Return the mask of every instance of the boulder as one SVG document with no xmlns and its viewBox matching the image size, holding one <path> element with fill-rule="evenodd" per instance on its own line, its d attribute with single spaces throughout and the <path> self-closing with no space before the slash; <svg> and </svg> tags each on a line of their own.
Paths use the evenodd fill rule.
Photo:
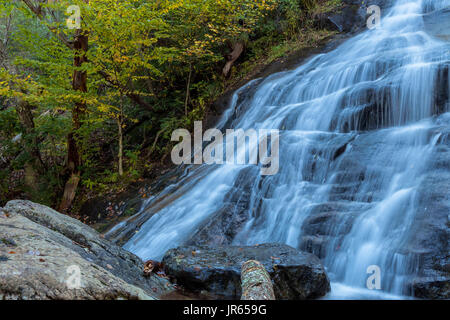
<svg viewBox="0 0 450 320">
<path fill-rule="evenodd" d="M 219 247 L 197 246 L 184 246 L 169 250 L 164 256 L 163 261 L 166 274 L 187 290 L 196 291 L 205 291 L 219 299 L 239 299 L 242 293 L 240 281 L 242 264 L 249 260 L 257 260 L 263 265 L 269 274 L 273 284 L 276 299 L 313 299 L 321 297 L 331 290 L 328 277 L 322 264 L 318 258 L 312 254 L 300 251 L 284 244 L 269 243 L 252 246 L 225 246 Z"/>
<path fill-rule="evenodd" d="M 168 281 L 155 275 L 143 277 L 143 262 L 136 256 L 102 238 L 100 234 L 79 221 L 59 213 L 47 207 L 27 201 L 9 201 L 6 206 L 0 210 L 0 299 L 143 299 L 154 299 L 174 289 Z"/>
</svg>

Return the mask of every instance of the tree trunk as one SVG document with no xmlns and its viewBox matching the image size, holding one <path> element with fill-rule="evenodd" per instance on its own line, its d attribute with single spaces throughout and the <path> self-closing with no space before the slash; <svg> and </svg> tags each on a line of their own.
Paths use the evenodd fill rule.
<svg viewBox="0 0 450 320">
<path fill-rule="evenodd" d="M 233 45 L 233 51 L 228 55 L 227 60 L 228 60 L 226 64 L 223 69 L 223 74 L 226 78 L 228 76 L 231 69 L 234 63 L 240 56 L 243 53 L 244 49 L 244 43 L 242 42 L 238 42 Z"/>
<path fill-rule="evenodd" d="M 118 164 L 119 176 L 123 176 L 123 134 L 122 121 L 120 117 L 118 120 L 117 118 L 118 130 L 119 147 L 118 156 Z"/>
<path fill-rule="evenodd" d="M 63 197 L 60 204 L 59 210 L 64 213 L 71 205 L 75 196 L 77 187 L 81 176 L 80 168 L 81 162 L 80 144 L 77 138 L 78 131 L 81 126 L 81 116 L 85 113 L 86 107 L 85 103 L 81 101 L 76 103 L 72 112 L 72 129 L 67 138 L 68 151 L 66 168 L 68 172 L 69 179 L 66 183 Z M 80 70 L 84 62 L 87 62 L 86 54 L 88 49 L 88 37 L 87 33 L 81 29 L 76 30 L 73 42 L 68 41 L 64 33 L 58 32 L 56 28 L 48 26 L 49 30 L 65 45 L 74 52 L 74 65 L 75 69 L 73 74 L 72 83 L 72 88 L 76 91 L 87 92 L 87 73 Z M 41 21 L 45 19 L 46 11 L 42 10 L 41 1 L 35 5 L 31 0 L 21 0 Z M 90 0 L 84 0 L 87 5 Z"/>
<path fill-rule="evenodd" d="M 40 151 L 38 146 L 39 144 L 38 138 L 35 134 L 35 125 L 33 116 L 31 111 L 32 107 L 26 102 L 21 99 L 18 99 L 16 107 L 16 111 L 18 115 L 19 120 L 25 131 L 24 134 L 24 138 L 30 137 L 31 138 L 29 142 L 25 141 L 24 146 L 25 151 L 30 154 L 30 155 L 33 160 L 32 165 L 39 173 L 43 173 L 45 170 L 45 166 L 42 159 Z"/>
<path fill-rule="evenodd" d="M 81 101 L 76 103 L 72 112 L 72 129 L 68 136 L 68 147 L 67 168 L 70 175 L 69 179 L 66 183 L 62 200 L 59 208 L 60 212 L 66 212 L 74 200 L 81 174 L 80 170 L 81 162 L 80 143 L 78 137 L 78 132 L 81 127 L 81 119 L 86 110 L 85 102 Z M 88 49 L 88 35 L 82 29 L 76 30 L 73 44 L 74 48 L 74 68 L 72 86 L 73 90 L 83 92 L 87 92 L 87 72 L 79 70 L 87 60 L 86 53 Z"/>
<path fill-rule="evenodd" d="M 269 275 L 264 266 L 260 262 L 253 260 L 249 260 L 242 265 L 241 274 L 241 281 L 242 293 L 241 300 L 275 300 L 275 295 L 273 290 L 273 286 Z"/>
<path fill-rule="evenodd" d="M 24 164 L 25 180 L 25 186 L 34 193 L 39 192 L 39 180 L 40 174 L 44 173 L 45 167 L 40 153 L 38 137 L 35 134 L 35 124 L 30 105 L 26 102 L 19 98 L 17 101 L 16 110 L 20 122 L 24 129 L 23 139 L 23 146 L 25 151 L 30 156 L 31 160 Z"/>
<path fill-rule="evenodd" d="M 75 197 L 76 192 L 80 179 L 80 175 L 75 173 L 73 173 L 67 182 L 65 186 L 64 195 L 63 193 L 63 198 L 60 205 L 60 209 L 62 212 L 61 208 L 67 208 L 64 210 L 66 210 L 71 206 L 72 202 Z"/>
</svg>

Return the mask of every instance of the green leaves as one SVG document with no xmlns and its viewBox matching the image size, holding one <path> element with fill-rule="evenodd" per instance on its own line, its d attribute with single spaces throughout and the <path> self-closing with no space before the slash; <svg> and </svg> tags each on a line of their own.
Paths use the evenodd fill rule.
<svg viewBox="0 0 450 320">
<path fill-rule="evenodd" d="M 73 129 L 82 154 L 83 164 L 82 185 L 88 189 L 98 188 L 101 184 L 97 178 L 114 166 L 117 159 L 119 128 L 123 129 L 124 154 L 126 170 L 133 179 L 138 177 L 143 155 L 156 158 L 170 149 L 170 132 L 176 128 L 186 127 L 202 117 L 209 103 L 224 88 L 221 73 L 230 44 L 250 37 L 263 19 L 276 5 L 274 0 L 132 0 L 122 1 L 100 0 L 69 0 L 47 1 L 0 0 L 0 41 L 8 37 L 7 68 L 0 63 L 0 100 L 5 99 L 14 105 L 14 99 L 22 99 L 31 105 L 35 131 L 39 141 L 38 147 L 48 168 L 52 169 L 50 180 L 56 194 L 61 191 L 65 162 L 67 158 L 67 136 Z M 74 68 L 74 56 L 85 52 L 76 52 L 73 48 L 76 31 L 67 27 L 67 8 L 71 5 L 79 6 L 81 14 L 81 32 L 88 37 L 89 46 L 86 56 L 88 61 Z M 13 108 L 0 111 L 0 145 L 4 136 L 10 138 L 22 132 Z M 84 71 L 87 76 L 87 92 L 72 89 L 74 71 Z M 76 104 L 82 105 L 81 127 L 75 129 L 71 120 Z M 140 154 L 135 150 L 137 144 L 149 149 Z M 12 19 L 11 29 L 7 27 L 7 17 Z M 139 127 L 134 124 L 149 120 Z M 31 144 L 24 138 L 21 144 Z M 8 125 L 2 123 L 13 118 Z M 127 129 L 137 127 L 136 132 Z"/>
</svg>

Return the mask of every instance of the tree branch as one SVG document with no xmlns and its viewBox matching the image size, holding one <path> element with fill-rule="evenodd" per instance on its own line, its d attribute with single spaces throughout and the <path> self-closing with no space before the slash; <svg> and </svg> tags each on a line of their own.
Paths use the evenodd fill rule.
<svg viewBox="0 0 450 320">
<path fill-rule="evenodd" d="M 38 20 L 44 21 L 45 15 L 45 13 L 40 4 L 36 6 L 34 6 L 31 0 L 22 0 L 22 2 L 40 19 Z M 47 25 L 47 27 L 63 44 L 67 47 L 72 50 L 74 49 L 73 44 L 69 41 L 67 39 L 64 35 L 59 32 L 58 32 L 57 28 L 52 27 Z"/>
<path fill-rule="evenodd" d="M 106 72 L 102 70 L 99 70 L 98 73 L 109 83 L 113 86 L 120 89 L 121 90 L 125 93 L 125 95 L 137 104 L 146 109 L 153 112 L 156 112 L 152 106 L 146 102 L 137 94 L 131 92 L 126 88 L 119 83 L 113 80 L 110 75 Z"/>
</svg>

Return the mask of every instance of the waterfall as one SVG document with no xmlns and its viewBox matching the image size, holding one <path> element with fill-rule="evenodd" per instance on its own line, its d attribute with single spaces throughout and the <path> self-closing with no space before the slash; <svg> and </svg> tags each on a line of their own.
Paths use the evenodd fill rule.
<svg viewBox="0 0 450 320">
<path fill-rule="evenodd" d="M 280 129 L 279 173 L 271 176 L 261 176 L 257 165 L 191 165 L 181 180 L 146 201 L 138 217 L 144 217 L 139 230 L 124 247 L 145 259 L 160 259 L 167 249 L 201 238 L 206 243 L 254 244 L 268 242 L 280 242 L 315 253 L 323 260 L 332 281 L 332 297 L 372 297 L 366 287 L 367 267 L 376 265 L 381 271 L 381 294 L 386 297 L 410 294 L 404 285 L 418 270 L 418 256 L 407 248 L 418 210 L 418 193 L 433 154 L 442 135 L 439 128 L 450 125 L 448 94 L 449 85 L 450 43 L 429 36 L 425 31 L 422 13 L 450 6 L 450 0 L 397 0 L 391 10 L 384 12 L 379 28 L 367 30 L 348 40 L 332 51 L 312 58 L 296 69 L 253 81 L 236 92 L 218 127 L 250 129 Z M 228 240 L 221 234 L 204 234 L 205 226 L 213 228 L 219 224 L 228 230 Z M 230 219 L 220 219 L 224 212 L 233 215 Z"/>
</svg>

